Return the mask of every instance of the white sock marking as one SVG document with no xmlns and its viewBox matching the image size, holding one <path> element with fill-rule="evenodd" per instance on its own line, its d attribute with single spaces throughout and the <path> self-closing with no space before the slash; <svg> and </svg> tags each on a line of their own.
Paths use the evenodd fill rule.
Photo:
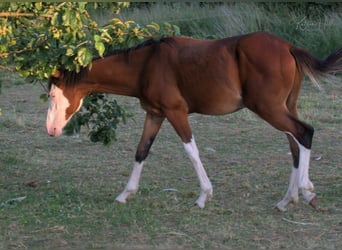
<svg viewBox="0 0 342 250">
<path fill-rule="evenodd" d="M 138 189 L 140 178 L 144 162 L 138 163 L 140 162 L 135 162 L 133 169 L 125 188 L 122 193 L 118 196 L 117 195 L 116 201 L 117 201 L 121 203 L 126 203 L 127 198 L 132 194 L 136 193 L 136 192 Z"/>
<path fill-rule="evenodd" d="M 286 211 L 286 208 L 289 203 L 297 203 L 298 201 L 298 174 L 299 172 L 298 168 L 292 167 L 292 171 L 290 177 L 289 186 L 285 196 L 284 197 L 276 206 L 280 211 Z"/>
<path fill-rule="evenodd" d="M 294 139 L 297 144 L 299 148 L 299 164 L 297 169 L 295 168 L 292 169 L 288 191 L 282 201 L 277 204 L 277 208 L 280 210 L 286 210 L 287 205 L 292 202 L 296 203 L 298 200 L 298 189 L 301 189 L 303 195 L 305 199 L 309 202 L 317 195 L 311 192 L 315 188 L 309 178 L 309 170 L 310 158 L 311 150 L 307 148 L 300 144 L 296 138 L 290 133 L 286 132 L 288 134 Z"/>
<path fill-rule="evenodd" d="M 191 141 L 188 143 L 184 143 L 184 148 L 188 155 L 194 167 L 200 182 L 200 186 L 201 190 L 199 198 L 196 200 L 196 204 L 201 208 L 204 208 L 207 198 L 212 196 L 213 192 L 212 184 L 211 183 L 203 166 L 199 156 L 199 152 L 194 138 L 192 137 Z"/>
<path fill-rule="evenodd" d="M 300 152 L 299 163 L 299 180 L 298 178 L 299 184 L 299 188 L 302 188 L 310 191 L 313 190 L 313 186 L 310 180 L 309 179 L 309 166 L 311 150 L 310 150 L 306 148 L 300 144 L 298 144 Z"/>
</svg>

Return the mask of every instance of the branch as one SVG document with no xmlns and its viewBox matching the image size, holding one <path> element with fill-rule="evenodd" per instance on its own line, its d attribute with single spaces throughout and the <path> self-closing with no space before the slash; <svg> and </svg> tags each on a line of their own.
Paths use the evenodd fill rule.
<svg viewBox="0 0 342 250">
<path fill-rule="evenodd" d="M 31 13 L 22 13 L 6 12 L 1 12 L 0 15 L 0 17 L 16 17 L 14 18 L 23 17 L 36 17 L 51 18 L 54 16 L 50 14 L 44 14 L 38 15 Z"/>
<path fill-rule="evenodd" d="M 0 65 L 0 70 L 8 71 L 12 72 L 16 70 L 14 66 L 4 66 Z"/>
<path fill-rule="evenodd" d="M 10 55 L 14 55 L 29 51 L 33 51 L 33 48 L 26 48 L 26 47 L 20 50 L 12 51 L 11 51 L 3 53 L 0 53 L 0 58 L 6 58 Z"/>
</svg>

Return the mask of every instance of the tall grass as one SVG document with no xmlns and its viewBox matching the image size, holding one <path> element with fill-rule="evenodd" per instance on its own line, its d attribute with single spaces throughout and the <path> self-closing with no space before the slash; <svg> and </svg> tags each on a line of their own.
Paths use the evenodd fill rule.
<svg viewBox="0 0 342 250">
<path fill-rule="evenodd" d="M 311 5 L 303 4 L 296 6 L 296 4 L 280 4 L 275 3 L 271 4 L 245 3 L 210 5 L 212 4 L 201 5 L 197 3 L 179 3 L 170 4 L 158 3 L 153 5 L 133 7 L 121 12 L 120 17 L 126 20 L 134 20 L 142 24 L 147 24 L 153 22 L 168 22 L 180 26 L 182 35 L 198 38 L 219 38 L 259 31 L 265 31 L 273 33 L 291 42 L 297 46 L 306 48 L 317 56 L 323 56 L 335 49 L 341 46 L 342 36 L 342 18 L 341 5 L 334 5 L 335 9 L 325 7 L 322 5 Z"/>
</svg>

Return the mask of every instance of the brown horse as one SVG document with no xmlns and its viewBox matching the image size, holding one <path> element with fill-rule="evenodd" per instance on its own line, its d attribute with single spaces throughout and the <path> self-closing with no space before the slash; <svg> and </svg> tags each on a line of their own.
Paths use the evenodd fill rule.
<svg viewBox="0 0 342 250">
<path fill-rule="evenodd" d="M 275 206 L 280 210 L 286 210 L 287 204 L 298 202 L 298 191 L 301 190 L 305 199 L 313 206 L 317 205 L 316 195 L 312 192 L 313 185 L 309 178 L 309 169 L 310 151 L 314 129 L 298 119 L 296 106 L 302 79 L 304 73 L 316 84 L 316 77 L 331 77 L 333 73 L 342 71 L 342 48 L 322 60 L 316 59 L 304 50 L 295 47 L 283 40 L 270 34 L 262 32 L 218 40 L 198 40 L 182 37 L 164 38 L 160 40 L 149 40 L 133 48 L 115 52 L 103 58 L 94 60 L 91 67 L 83 69 L 78 73 L 60 69 L 52 75 L 49 82 L 50 100 L 46 126 L 49 135 L 60 136 L 63 128 L 72 116 L 82 106 L 82 99 L 90 93 L 101 92 L 135 97 L 139 99 L 146 114 L 144 129 L 136 151 L 134 167 L 125 189 L 115 200 L 125 203 L 128 197 L 137 191 L 142 168 L 151 146 L 165 118 L 170 122 L 181 139 L 199 178 L 200 184 L 200 194 L 196 202 L 199 207 L 203 208 L 207 199 L 212 196 L 213 188 L 200 159 L 198 150 L 188 120 L 188 114 L 194 112 L 210 115 L 222 115 L 234 112 L 246 107 L 254 112 L 273 126 L 287 135 L 293 158 L 293 166 L 288 190 L 283 199 Z"/>
</svg>

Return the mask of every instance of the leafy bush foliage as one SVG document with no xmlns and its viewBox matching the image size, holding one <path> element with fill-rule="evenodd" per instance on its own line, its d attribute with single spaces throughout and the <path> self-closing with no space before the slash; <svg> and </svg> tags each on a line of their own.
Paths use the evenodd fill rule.
<svg viewBox="0 0 342 250">
<path fill-rule="evenodd" d="M 83 67 L 90 66 L 94 57 L 103 57 L 105 53 L 118 48 L 125 48 L 138 43 L 147 38 L 178 34 L 178 27 L 167 23 L 160 24 L 154 23 L 142 26 L 133 21 L 123 21 L 117 18 L 110 19 L 106 24 L 101 25 L 91 16 L 90 12 L 99 9 L 105 9 L 117 13 L 124 7 L 128 7 L 129 4 L 124 2 L 106 3 L 68 2 L 51 3 L 45 2 L 1 2 L 0 7 L 0 69 L 15 69 L 23 77 L 34 81 L 48 79 L 51 74 L 61 66 L 68 70 L 74 70 L 78 71 Z M 86 99 L 81 110 L 67 127 L 68 135 L 72 132 L 79 132 L 82 126 L 90 127 L 89 135 L 92 141 L 100 141 L 107 144 L 115 138 L 115 129 L 118 122 L 127 120 L 127 114 L 116 102 L 109 99 L 105 94 L 93 94 Z"/>
<path fill-rule="evenodd" d="M 88 127 L 90 129 L 89 136 L 91 141 L 96 142 L 101 142 L 106 145 L 116 138 L 116 134 L 115 131 L 120 121 L 126 123 L 127 118 L 132 117 L 132 114 L 126 112 L 122 107 L 117 104 L 116 100 L 112 99 L 104 94 L 92 94 L 87 98 L 85 99 L 82 110 L 74 116 L 71 120 L 67 125 L 64 130 L 67 135 L 71 135 L 80 133 L 81 127 L 84 126 Z"/>
</svg>

